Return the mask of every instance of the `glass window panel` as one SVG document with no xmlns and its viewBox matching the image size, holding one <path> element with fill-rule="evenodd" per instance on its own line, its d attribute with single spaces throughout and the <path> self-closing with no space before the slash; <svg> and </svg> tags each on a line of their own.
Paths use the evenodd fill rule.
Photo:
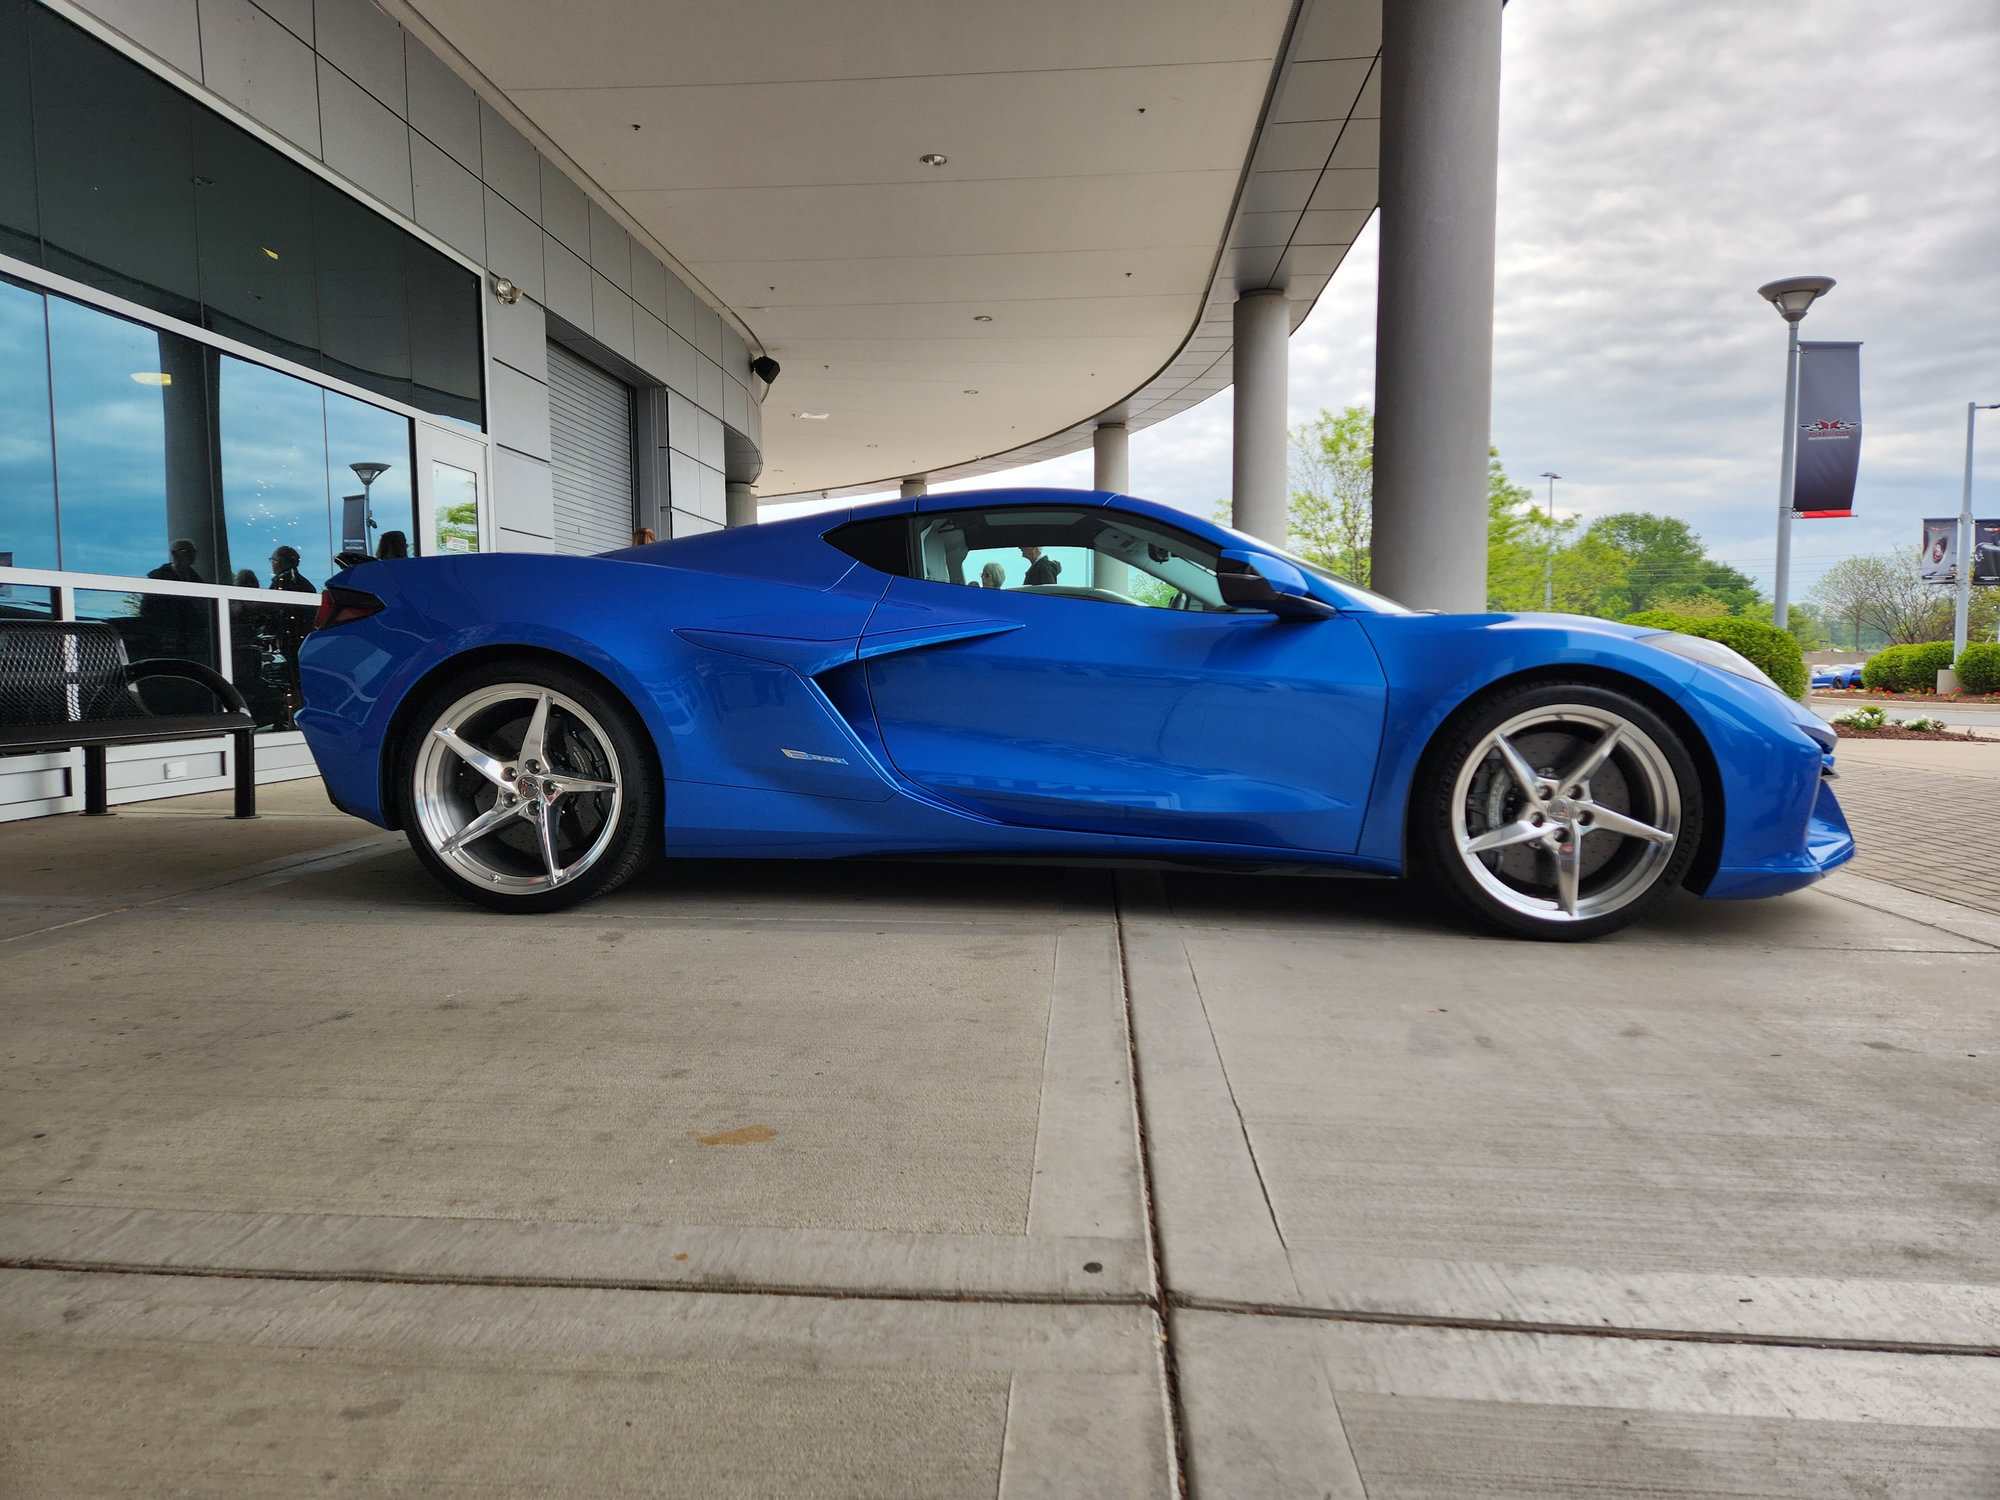
<svg viewBox="0 0 2000 1500">
<path fill-rule="evenodd" d="M 33 110 L 30 78 L 29 23 L 31 8 L 21 0 L 0 0 L 0 251 L 37 264 L 40 254 L 33 142 Z"/>
<path fill-rule="evenodd" d="M 316 254 L 321 322 L 326 372 L 396 400 L 417 406 L 412 380 L 404 234 L 379 215 L 329 188 L 322 196 L 315 213 Z"/>
<path fill-rule="evenodd" d="M 371 556 L 408 556 L 419 549 L 412 489 L 412 424 L 406 418 L 336 392 L 325 393 L 328 462 L 335 505 L 335 540 L 340 550 L 359 550 Z M 357 464 L 384 466 L 371 483 L 364 486 L 352 467 Z"/>
<path fill-rule="evenodd" d="M 159 333 L 60 297 L 47 298 L 55 442 L 64 566 L 70 570 L 139 575 L 168 560 L 165 387 L 175 374 L 164 369 Z"/>
<path fill-rule="evenodd" d="M 313 211 L 315 197 L 327 187 L 309 172 L 237 128 L 202 110 L 196 112 L 194 127 L 200 271 L 206 327 L 316 369 L 320 365 Z"/>
<path fill-rule="evenodd" d="M 435 524 L 435 551 L 442 553 L 476 553 L 479 549 L 478 534 L 478 479 L 473 472 L 435 460 L 431 465 Z"/>
<path fill-rule="evenodd" d="M 408 265 L 412 372 L 416 393 L 413 405 L 477 426 L 482 422 L 480 335 L 478 312 L 478 278 L 435 251 L 412 240 Z"/>
<path fill-rule="evenodd" d="M 51 588 L 16 584 L 0 584 L 0 619 L 35 619 L 46 620 L 54 618 L 55 590 Z"/>
<path fill-rule="evenodd" d="M 45 300 L 40 294 L 0 279 L 0 566 L 52 568 L 58 567 L 53 453 L 50 420 Z"/>
<path fill-rule="evenodd" d="M 1042 593 L 1071 598 L 1175 610 L 1226 611 L 1214 573 L 1220 557 L 1215 548 L 1176 531 L 1124 515 L 1092 510 L 1039 510 L 1000 508 L 919 517 L 916 530 L 922 577 L 930 581 Z"/>
<path fill-rule="evenodd" d="M 45 9 L 34 17 L 32 47 L 38 196 L 45 264 L 53 271 L 180 318 L 197 322 L 198 294 L 190 101 L 172 86 Z"/>
<path fill-rule="evenodd" d="M 218 420 L 223 506 L 227 519 L 229 556 L 238 578 L 247 569 L 261 586 L 312 593 L 332 570 L 333 539 L 329 527 L 327 455 L 323 393 L 319 387 L 249 362 L 225 356 L 219 360 Z"/>
<path fill-rule="evenodd" d="M 314 605 L 256 601 L 233 600 L 228 603 L 232 679 L 249 706 L 261 732 L 294 729 L 296 712 L 302 702 L 297 659 L 299 647 L 310 630 L 314 614 Z"/>
<path fill-rule="evenodd" d="M 216 668 L 216 602 L 211 598 L 106 590 L 76 590 L 73 595 L 75 619 L 110 623 L 123 638 L 129 660 L 162 658 L 189 660 Z M 154 713 L 170 714 L 215 712 L 217 704 L 211 692 L 192 682 L 165 679 L 140 685 L 140 697 Z"/>
</svg>

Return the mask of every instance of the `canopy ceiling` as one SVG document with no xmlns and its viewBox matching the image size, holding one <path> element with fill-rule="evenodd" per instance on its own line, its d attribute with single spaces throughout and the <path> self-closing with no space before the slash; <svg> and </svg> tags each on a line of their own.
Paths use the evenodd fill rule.
<svg viewBox="0 0 2000 1500">
<path fill-rule="evenodd" d="M 1375 205 L 1377 0 L 1046 0 L 976 4 L 920 0 L 403 0 L 476 70 L 481 87 L 586 176 L 784 367 L 763 405 L 763 497 L 877 489 L 903 475 L 984 473 L 1083 447 L 1097 419 L 1143 426 L 1196 403 L 1229 384 L 1229 306 L 1240 288 L 1283 286 L 1301 320 Z"/>
</svg>

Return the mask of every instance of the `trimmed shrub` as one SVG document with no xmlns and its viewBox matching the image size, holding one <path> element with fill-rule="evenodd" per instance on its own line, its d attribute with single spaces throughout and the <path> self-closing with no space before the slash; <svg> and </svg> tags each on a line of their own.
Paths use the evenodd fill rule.
<svg viewBox="0 0 2000 1500">
<path fill-rule="evenodd" d="M 1687 616 L 1654 609 L 1629 616 L 1624 623 L 1648 628 L 1678 632 L 1716 641 L 1737 651 L 1763 670 L 1784 691 L 1796 699 L 1804 696 L 1808 678 L 1801 647 L 1793 635 L 1762 622 L 1735 617 L 1708 618 Z"/>
<path fill-rule="evenodd" d="M 2000 693 L 2000 643 L 1974 643 L 1968 645 L 1959 655 L 1954 666 L 1962 688 L 1967 692 L 1982 694 Z"/>
<path fill-rule="evenodd" d="M 1952 648 L 1949 642 L 1926 642 L 1887 647 L 1869 659 L 1863 670 L 1863 687 L 1896 692 L 1935 692 L 1937 672 L 1951 665 Z"/>
</svg>

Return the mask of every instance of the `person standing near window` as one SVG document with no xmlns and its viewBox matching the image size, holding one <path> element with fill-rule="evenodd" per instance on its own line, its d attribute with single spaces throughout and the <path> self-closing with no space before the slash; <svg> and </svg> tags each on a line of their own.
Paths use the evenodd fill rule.
<svg viewBox="0 0 2000 1500">
<path fill-rule="evenodd" d="M 272 575 L 269 589 L 309 593 L 317 592 L 314 584 L 299 572 L 300 556 L 296 549 L 282 545 L 274 550 L 269 559 Z"/>
<path fill-rule="evenodd" d="M 1052 585 L 1057 583 L 1061 569 L 1060 560 L 1044 556 L 1043 549 L 1037 546 L 1025 546 L 1020 549 L 1022 557 L 1030 563 L 1023 584 L 1029 587 Z"/>
<path fill-rule="evenodd" d="M 194 541 L 187 539 L 176 539 L 170 545 L 170 561 L 145 575 L 150 579 L 200 583 L 205 581 L 194 566 L 198 554 Z"/>
</svg>

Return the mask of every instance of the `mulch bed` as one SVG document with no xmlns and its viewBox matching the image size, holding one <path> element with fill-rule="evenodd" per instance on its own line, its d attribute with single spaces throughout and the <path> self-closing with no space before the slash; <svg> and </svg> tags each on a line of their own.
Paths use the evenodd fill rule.
<svg viewBox="0 0 2000 1500">
<path fill-rule="evenodd" d="M 2000 694 L 1961 694 L 1949 696 L 1917 693 L 1887 693 L 1880 690 L 1856 690 L 1817 688 L 1810 690 L 1812 696 L 1847 701 L 1893 704 L 1926 704 L 1946 706 L 1963 706 L 2000 705 Z"/>
<path fill-rule="evenodd" d="M 2000 741 L 1961 730 L 1914 730 L 1899 724 L 1890 724 L 1879 728 L 1865 729 L 1835 724 L 1834 729 L 1841 738 L 1973 742 L 2000 745 Z"/>
</svg>

